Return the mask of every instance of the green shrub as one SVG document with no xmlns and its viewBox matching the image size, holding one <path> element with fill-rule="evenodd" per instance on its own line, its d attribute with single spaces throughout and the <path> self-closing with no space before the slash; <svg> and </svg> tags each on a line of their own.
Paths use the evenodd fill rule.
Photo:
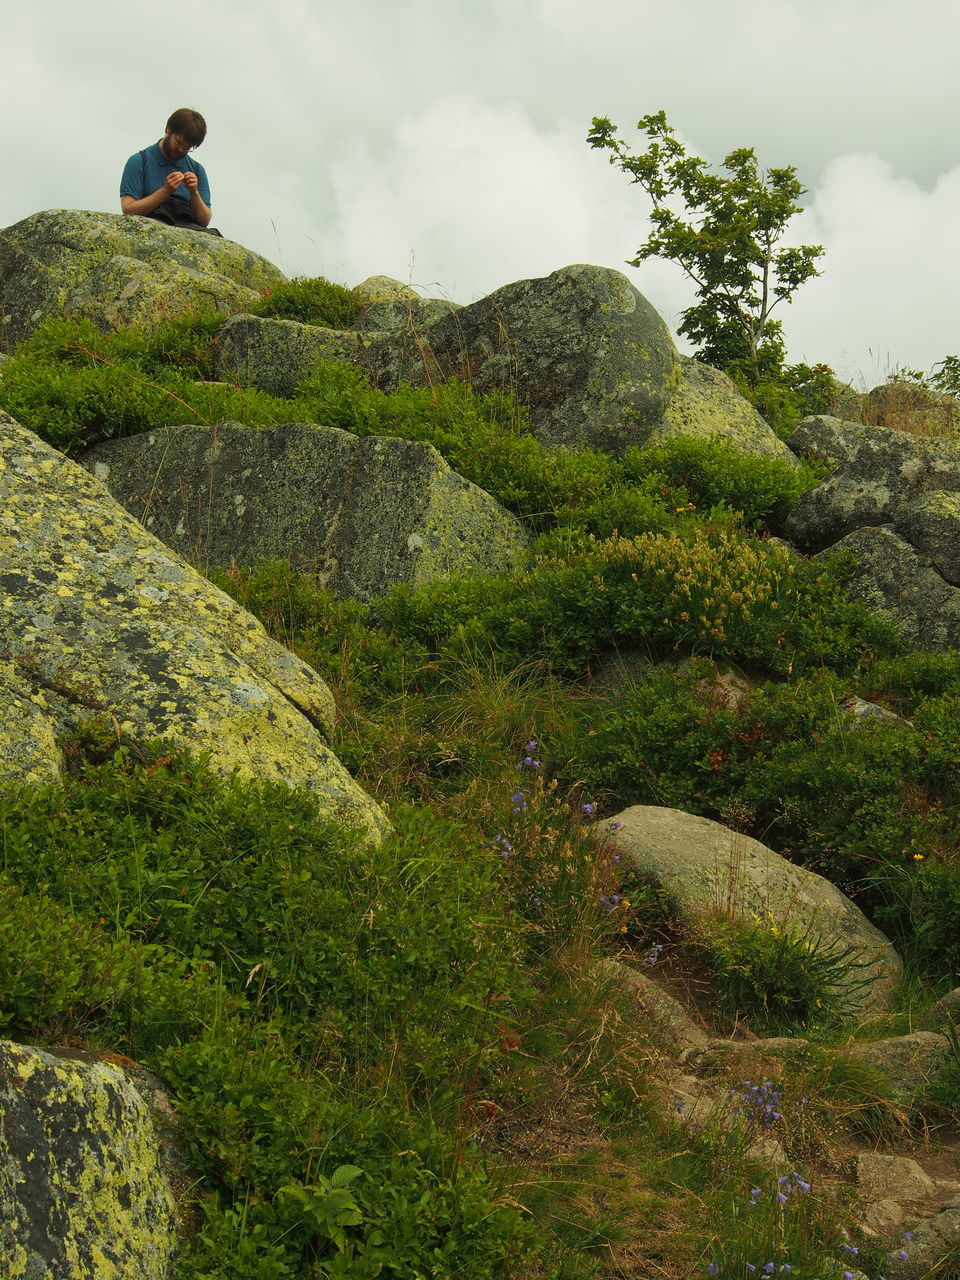
<svg viewBox="0 0 960 1280">
<path fill-rule="evenodd" d="M 300 276 L 262 291 L 261 299 L 250 306 L 252 313 L 342 330 L 354 327 L 362 310 L 362 304 L 356 291 L 330 281 L 323 277 L 304 277 Z"/>
<path fill-rule="evenodd" d="M 752 920 L 718 918 L 701 924 L 697 943 L 710 958 L 717 1009 L 733 1023 L 742 1018 L 754 1032 L 763 1035 L 791 1034 L 812 1026 L 836 1026 L 852 1014 L 858 994 L 871 982 L 873 966 L 855 960 L 856 948 L 839 940 L 826 940 L 808 931 L 799 931 L 770 915 Z M 851 969 L 862 971 L 851 980 Z"/>
</svg>

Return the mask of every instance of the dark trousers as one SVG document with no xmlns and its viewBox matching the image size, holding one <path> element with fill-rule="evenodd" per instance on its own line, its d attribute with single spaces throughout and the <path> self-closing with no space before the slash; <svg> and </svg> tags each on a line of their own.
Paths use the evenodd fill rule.
<svg viewBox="0 0 960 1280">
<path fill-rule="evenodd" d="M 156 209 L 146 216 L 162 223 L 182 229 L 202 232 L 220 237 L 222 233 L 215 228 L 202 225 L 194 220 L 190 205 L 184 201 L 169 196 Z"/>
</svg>

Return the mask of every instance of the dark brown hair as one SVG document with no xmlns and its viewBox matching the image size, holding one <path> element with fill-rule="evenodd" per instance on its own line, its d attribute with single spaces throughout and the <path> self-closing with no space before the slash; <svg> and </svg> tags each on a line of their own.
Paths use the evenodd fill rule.
<svg viewBox="0 0 960 1280">
<path fill-rule="evenodd" d="M 199 146 L 204 141 L 207 126 L 203 116 L 195 110 L 188 108 L 180 108 L 171 115 L 166 124 L 166 131 L 175 133 L 188 142 L 193 147 Z"/>
</svg>

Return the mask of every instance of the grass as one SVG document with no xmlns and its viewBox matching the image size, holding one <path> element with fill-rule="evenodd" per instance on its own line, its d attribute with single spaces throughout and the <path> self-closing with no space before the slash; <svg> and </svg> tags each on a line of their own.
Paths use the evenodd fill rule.
<svg viewBox="0 0 960 1280">
<path fill-rule="evenodd" d="M 460 383 L 385 396 L 343 365 L 324 368 L 289 402 L 234 387 L 208 388 L 215 316 L 142 336 L 49 324 L 0 373 L 4 407 L 63 447 L 78 448 L 91 421 L 103 435 L 131 434 L 190 414 L 260 422 L 310 420 L 426 440 L 518 514 L 536 541 L 523 571 L 401 589 L 370 608 L 332 598 L 287 563 L 234 567 L 217 581 L 325 678 L 337 699 L 336 754 L 390 813 L 396 834 L 375 854 L 325 822 L 309 798 L 278 788 L 224 783 L 167 744 L 133 744 L 92 728 L 71 745 L 67 783 L 0 797 L 0 1015 L 4 1035 L 131 1055 L 160 1072 L 172 1092 L 195 1178 L 194 1232 L 178 1280 L 285 1280 L 303 1276 L 565 1280 L 743 1275 L 748 1262 L 811 1278 L 850 1259 L 873 1280 L 885 1264 L 851 1229 L 835 1155 L 845 1143 L 897 1141 L 905 1127 L 943 1117 L 942 1097 L 895 1105 L 884 1080 L 840 1053 L 840 1032 L 820 1026 L 840 954 L 765 935 L 714 940 L 712 974 L 738 1022 L 801 1033 L 808 1043 L 780 1055 L 743 1048 L 703 1065 L 704 1119 L 676 1111 L 679 1070 L 659 1046 L 658 1028 L 597 963 L 612 955 L 656 977 L 657 947 L 677 933 L 656 887 L 629 880 L 593 834 L 596 819 L 634 803 L 666 804 L 725 821 L 839 883 L 908 953 L 914 993 L 960 977 L 958 655 L 907 653 L 893 629 L 844 599 L 842 565 L 807 565 L 770 539 L 817 472 L 740 458 L 720 445 L 683 441 L 613 460 L 588 451 L 549 455 L 524 430 L 524 410 L 506 397 L 478 398 Z M 282 304 L 326 323 L 352 300 L 306 282 Z M 856 726 L 844 708 L 852 692 L 886 705 L 910 724 Z M 755 1139 L 776 1139 L 792 1167 L 785 1169 Z M 631 672 L 613 684 L 603 676 L 612 663 Z"/>
</svg>

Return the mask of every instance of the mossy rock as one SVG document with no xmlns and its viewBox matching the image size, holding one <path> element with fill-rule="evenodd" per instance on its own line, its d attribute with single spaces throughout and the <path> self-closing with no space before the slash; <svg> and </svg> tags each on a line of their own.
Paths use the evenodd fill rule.
<svg viewBox="0 0 960 1280">
<path fill-rule="evenodd" d="M 57 743 L 89 719 L 99 719 L 117 735 L 138 743 L 164 739 L 208 755 L 212 767 L 221 774 L 281 781 L 313 791 L 330 817 L 360 829 L 376 842 L 388 826 L 380 809 L 347 773 L 327 744 L 333 713 L 332 695 L 318 674 L 271 639 L 260 623 L 135 521 L 93 476 L 4 415 L 0 415 L 0 578 L 5 606 L 0 615 L 0 649 L 19 674 L 11 693 L 21 696 L 25 683 L 31 703 L 50 722 Z M 0 758 L 9 758 L 24 731 L 20 719 L 2 724 Z"/>
<path fill-rule="evenodd" d="M 528 541 L 520 521 L 485 492 L 453 471 L 432 445 L 386 437 L 359 437 L 335 428 L 300 422 L 255 429 L 236 422 L 210 426 L 179 426 L 94 446 L 82 459 L 126 509 L 172 548 L 199 564 L 221 569 L 279 559 L 315 575 L 320 583 L 339 596 L 370 600 L 401 584 L 417 584 L 456 573 L 508 571 L 524 551 Z"/>
<path fill-rule="evenodd" d="M 105 1062 L 56 1057 L 37 1049 L 0 1040 L 0 1111 L 5 1119 L 0 1129 L 0 1252 L 5 1280 L 161 1280 L 171 1277 L 176 1253 L 176 1228 L 173 1200 L 161 1168 L 159 1149 L 147 1105 L 133 1085 L 116 1067 Z"/>
<path fill-rule="evenodd" d="M 622 273 L 596 266 L 574 265 L 542 278 L 515 282 L 430 324 L 424 332 L 407 336 L 387 335 L 371 353 L 379 384 L 389 390 L 402 381 L 417 385 L 458 376 L 479 391 L 510 390 L 529 408 L 530 431 L 548 446 L 595 447 L 618 455 L 631 445 L 645 444 L 681 380 L 677 353 L 664 321 Z"/>
<path fill-rule="evenodd" d="M 105 329 L 129 325 L 147 328 L 181 313 L 213 308 L 232 313 L 248 310 L 262 291 L 286 279 L 269 261 L 229 239 L 168 227 L 152 219 L 78 210 L 50 210 L 34 214 L 0 232 L 0 350 L 12 351 L 46 316 L 85 315 Z"/>
</svg>

